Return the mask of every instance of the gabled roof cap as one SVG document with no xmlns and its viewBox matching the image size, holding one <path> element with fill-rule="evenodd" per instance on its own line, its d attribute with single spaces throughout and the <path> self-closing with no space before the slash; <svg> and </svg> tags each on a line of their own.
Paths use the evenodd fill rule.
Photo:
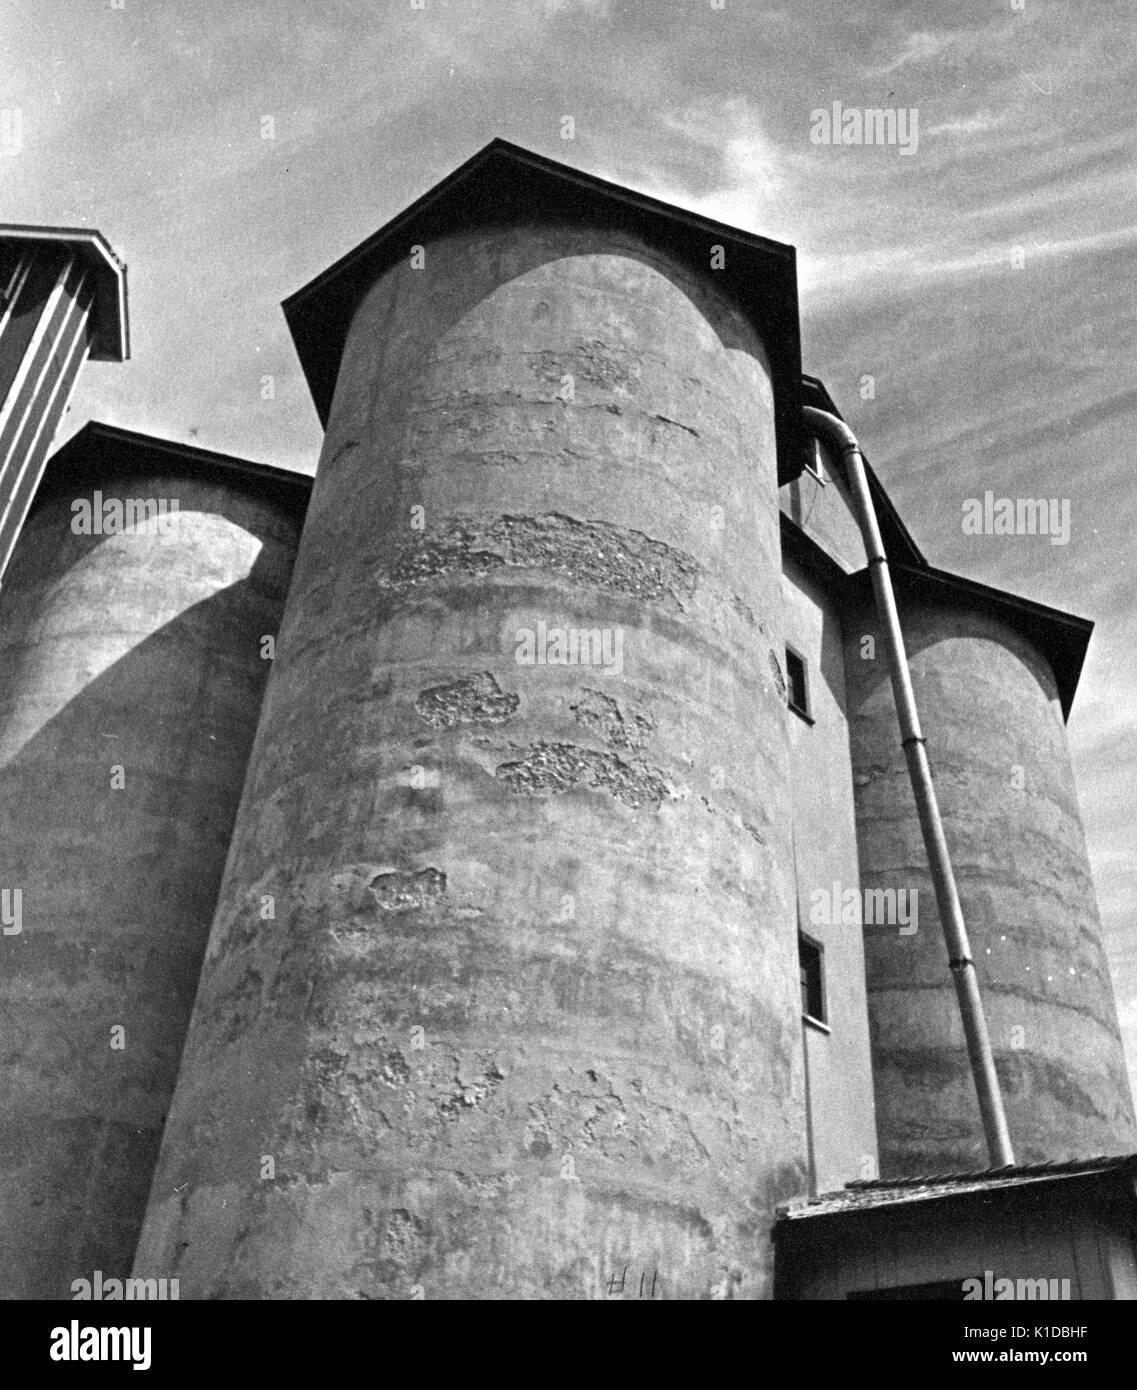
<svg viewBox="0 0 1137 1390">
<path fill-rule="evenodd" d="M 801 468 L 800 349 L 795 253 L 793 247 L 727 226 L 562 164 L 496 138 L 387 224 L 283 302 L 283 309 L 322 424 L 326 427 L 346 338 L 357 305 L 383 272 L 416 245 L 457 228 L 549 218 L 592 222 L 634 231 L 705 273 L 718 276 L 763 339 L 773 374 L 780 482 L 796 477 Z M 718 243 L 725 248 L 724 270 L 710 271 L 710 247 Z"/>
</svg>

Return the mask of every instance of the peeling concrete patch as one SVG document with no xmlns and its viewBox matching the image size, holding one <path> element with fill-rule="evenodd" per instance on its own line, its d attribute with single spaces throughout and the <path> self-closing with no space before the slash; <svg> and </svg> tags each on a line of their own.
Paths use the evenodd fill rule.
<svg viewBox="0 0 1137 1390">
<path fill-rule="evenodd" d="M 631 380 L 630 374 L 618 359 L 609 346 L 599 339 L 591 339 L 578 344 L 574 349 L 573 358 L 578 364 L 578 373 L 584 380 L 605 387 L 627 387 Z"/>
<path fill-rule="evenodd" d="M 520 696 L 502 691 L 492 674 L 483 672 L 472 676 L 423 690 L 415 701 L 415 710 L 431 727 L 448 729 L 467 724 L 502 724 L 512 716 L 520 703 Z"/>
<path fill-rule="evenodd" d="M 768 842 L 765 836 L 761 833 L 753 822 L 742 818 L 740 821 L 742 827 L 751 838 L 761 845 L 766 846 Z"/>
<path fill-rule="evenodd" d="M 579 700 L 570 706 L 570 710 L 579 723 L 606 742 L 623 749 L 639 749 L 647 736 L 654 730 L 655 724 L 651 716 L 636 712 L 631 715 L 630 728 L 616 700 L 604 693 L 590 688 L 584 688 Z"/>
<path fill-rule="evenodd" d="M 447 521 L 436 533 L 407 542 L 388 568 L 375 576 L 379 590 L 396 597 L 429 580 L 453 576 L 478 576 L 505 568 L 536 569 L 587 585 L 649 601 L 670 600 L 680 607 L 694 594 L 701 567 L 692 556 L 634 530 L 622 529 L 603 522 L 583 522 L 555 513 L 531 517 L 503 516 L 489 524 L 458 516 Z"/>
<path fill-rule="evenodd" d="M 446 875 L 435 868 L 429 867 L 418 872 L 398 871 L 377 874 L 370 880 L 368 887 L 381 911 L 405 911 L 420 908 L 440 898 L 446 891 Z"/>
<path fill-rule="evenodd" d="M 531 1125 L 527 1125 L 523 1147 L 526 1153 L 533 1158 L 541 1159 L 549 1157 L 554 1151 L 548 1135 L 544 1132 L 537 1130 Z"/>
<path fill-rule="evenodd" d="M 582 785 L 608 791 L 619 800 L 636 809 L 649 806 L 656 810 L 671 794 L 668 784 L 658 771 L 642 766 L 634 766 L 612 753 L 603 753 L 569 744 L 538 742 L 529 746 L 521 759 L 498 765 L 494 775 L 517 794 L 538 795 L 558 794 Z"/>
<path fill-rule="evenodd" d="M 565 375 L 572 375 L 576 380 L 608 389 L 628 389 L 632 382 L 631 374 L 619 359 L 619 355 L 599 338 L 577 341 L 570 349 L 562 351 L 544 350 L 538 353 L 533 363 L 533 370 L 541 380 L 558 381 Z"/>
<path fill-rule="evenodd" d="M 770 667 L 772 672 L 777 690 L 781 699 L 785 699 L 787 691 L 785 680 L 780 664 L 774 652 L 770 650 L 769 657 Z"/>
<path fill-rule="evenodd" d="M 597 1147 L 603 1150 L 611 1143 L 623 1140 L 628 1129 L 628 1118 L 622 1099 L 613 1093 L 610 1098 L 612 1104 L 606 1103 L 610 1097 L 593 1101 L 592 1111 L 579 1127 L 582 1149 Z"/>
<path fill-rule="evenodd" d="M 387 571 L 379 574 L 376 579 L 380 590 L 395 595 L 405 593 L 417 584 L 454 573 L 466 576 L 479 575 L 506 565 L 504 557 L 481 544 L 483 538 L 477 529 L 457 520 L 447 523 L 443 534 L 417 540 L 401 549 Z"/>
<path fill-rule="evenodd" d="M 397 1209 L 389 1212 L 377 1245 L 377 1254 L 383 1263 L 394 1267 L 394 1272 L 403 1273 L 417 1267 L 425 1257 L 427 1245 L 426 1228 L 424 1222 L 404 1209 Z"/>
<path fill-rule="evenodd" d="M 741 816 L 736 812 L 724 811 L 706 796 L 700 796 L 699 800 L 706 810 L 712 816 L 722 816 L 729 822 L 742 828 L 755 842 L 764 847 L 768 847 L 768 840 L 753 822 Z"/>
<path fill-rule="evenodd" d="M 386 1055 L 378 1075 L 380 1079 L 388 1085 L 394 1087 L 402 1086 L 410 1079 L 411 1071 L 405 1056 L 400 1050 L 396 1049 Z"/>
<path fill-rule="evenodd" d="M 694 437 L 698 438 L 699 434 L 698 430 L 691 426 L 685 425 L 680 422 L 661 414 L 655 413 L 652 418 L 666 424 L 671 425 L 684 431 L 690 434 Z"/>
<path fill-rule="evenodd" d="M 468 1173 L 458 1170 L 452 1174 L 455 1183 L 466 1192 L 482 1201 L 492 1201 L 509 1196 L 520 1180 L 514 1170 L 508 1169 L 504 1172 L 488 1175 L 480 1175 Z"/>
<path fill-rule="evenodd" d="M 504 1079 L 504 1074 L 496 1063 L 490 1063 L 479 1077 L 469 1084 L 462 1084 L 460 1077 L 456 1077 L 459 1089 L 439 1105 L 439 1112 L 448 1119 L 456 1119 L 466 1110 L 475 1109 L 491 1096 L 498 1086 Z"/>
</svg>

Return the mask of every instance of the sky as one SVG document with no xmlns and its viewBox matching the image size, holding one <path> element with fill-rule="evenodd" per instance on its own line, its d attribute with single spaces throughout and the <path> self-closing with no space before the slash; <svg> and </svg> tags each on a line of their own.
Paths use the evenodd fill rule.
<svg viewBox="0 0 1137 1390">
<path fill-rule="evenodd" d="M 1137 489 L 1130 464 L 1137 429 L 1134 128 L 1137 112 L 1132 15 L 1118 0 L 914 0 L 789 0 L 307 0 L 0 0 L 0 221 L 98 227 L 129 265 L 132 360 L 86 367 L 60 439 L 92 418 L 311 473 L 322 434 L 278 304 L 497 135 L 589 172 L 797 247 L 805 370 L 824 379 L 931 564 L 1094 619 L 1097 625 L 1068 730 L 1132 1075 L 1137 1076 L 1137 797 L 1134 547 Z M 962 502 L 985 493 L 1069 500 L 1070 540 L 963 535 Z M 911 154 L 889 145 L 815 143 L 813 111 L 892 107 L 917 121 Z"/>
</svg>

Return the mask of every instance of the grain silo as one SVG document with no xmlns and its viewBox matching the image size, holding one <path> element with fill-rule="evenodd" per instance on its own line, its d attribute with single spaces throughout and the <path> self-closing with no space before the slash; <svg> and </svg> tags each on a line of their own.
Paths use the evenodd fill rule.
<svg viewBox="0 0 1137 1390">
<path fill-rule="evenodd" d="M 595 1297 L 613 1281 L 664 1280 L 667 1297 L 768 1296 L 772 1208 L 804 1185 L 805 1129 L 782 655 L 777 485 L 795 456 L 799 370 L 793 251 L 657 203 L 496 142 L 285 305 L 327 433 L 135 1271 L 180 1277 L 183 1297 Z"/>
<path fill-rule="evenodd" d="M 1137 1139 L 1117 1018 L 1067 744 L 1065 722 L 1092 624 L 923 565 L 894 566 L 911 668 L 1018 1163 L 1084 1158 L 1132 1150 Z M 846 665 L 861 871 L 866 890 L 918 892 L 921 927 L 909 936 L 879 926 L 866 928 L 866 966 L 882 1171 L 888 1175 L 961 1171 L 986 1166 L 964 1041 L 902 753 L 887 672 L 863 638 L 877 634 L 877 619 L 866 601 L 847 626 Z"/>
<path fill-rule="evenodd" d="M 0 610 L 0 884 L 7 895 L 0 978 L 8 1069 L 0 1119 L 3 1182 L 0 1186 L 0 1297 L 68 1298 L 73 1279 L 128 1274 L 193 997 L 269 665 L 262 638 L 277 631 L 309 485 L 307 478 L 91 423 L 50 460 L 5 578 Z"/>
</svg>

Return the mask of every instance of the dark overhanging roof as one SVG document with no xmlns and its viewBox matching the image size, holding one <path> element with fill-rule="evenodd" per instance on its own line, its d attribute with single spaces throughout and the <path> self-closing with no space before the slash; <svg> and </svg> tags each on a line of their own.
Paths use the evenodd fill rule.
<svg viewBox="0 0 1137 1390">
<path fill-rule="evenodd" d="M 866 458 L 865 466 L 901 614 L 906 600 L 957 605 L 988 613 L 1018 631 L 1046 658 L 1053 672 L 1064 718 L 1068 720 L 1094 625 L 1092 621 L 931 566 L 918 548 Z M 811 537 L 783 512 L 780 519 L 783 549 L 818 577 L 838 597 L 843 590 L 868 604 L 874 600 L 868 568 L 847 576 Z M 803 403 L 842 417 L 828 392 L 818 378 L 802 376 Z"/>
<path fill-rule="evenodd" d="M 863 448 L 861 452 L 885 548 L 890 564 L 897 561 L 919 566 L 927 565 L 927 561 L 908 530 L 864 453 Z M 844 419 L 823 383 L 817 378 L 802 374 L 802 404 L 826 411 L 840 419 Z"/>
<path fill-rule="evenodd" d="M 45 499 L 75 486 L 86 488 L 93 472 L 102 469 L 120 476 L 148 473 L 164 468 L 178 470 L 200 479 L 242 489 L 280 504 L 301 522 L 306 512 L 313 481 L 311 476 L 90 420 L 48 459 L 31 511 Z"/>
<path fill-rule="evenodd" d="M 800 338 L 795 248 L 717 222 L 580 171 L 496 138 L 370 237 L 284 301 L 282 307 L 322 425 L 326 427 L 344 345 L 356 306 L 381 273 L 418 243 L 451 230 L 474 225 L 548 217 L 596 221 L 634 231 L 707 275 L 712 244 L 725 247 L 725 267 L 713 273 L 754 325 L 765 344 L 773 375 L 779 482 L 789 481 L 801 471 L 801 447 L 804 437 L 800 406 Z"/>
<path fill-rule="evenodd" d="M 1064 718 L 1068 719 L 1094 626 L 1094 622 L 926 565 L 914 566 L 890 563 L 889 567 L 902 616 L 905 599 L 960 605 L 987 612 L 1021 633 L 1045 656 L 1053 672 Z M 782 554 L 793 559 L 819 582 L 839 605 L 843 596 L 856 597 L 859 603 L 874 604 L 869 569 L 846 573 L 796 521 L 780 512 Z"/>
<path fill-rule="evenodd" d="M 1046 658 L 1053 672 L 1064 718 L 1068 720 L 1094 625 L 1092 621 L 958 575 L 931 567 L 890 566 L 896 590 L 902 604 L 905 596 L 953 604 L 962 604 L 1003 621 L 1027 638 Z M 866 570 L 859 575 L 867 593 L 870 586 Z"/>
<path fill-rule="evenodd" d="M 6 224 L 0 224 L 0 240 L 57 245 L 73 250 L 94 272 L 94 310 L 91 321 L 93 333 L 90 354 L 91 359 L 121 362 L 129 358 L 129 330 L 127 296 L 127 269 L 100 232 L 92 229 Z"/>
</svg>

